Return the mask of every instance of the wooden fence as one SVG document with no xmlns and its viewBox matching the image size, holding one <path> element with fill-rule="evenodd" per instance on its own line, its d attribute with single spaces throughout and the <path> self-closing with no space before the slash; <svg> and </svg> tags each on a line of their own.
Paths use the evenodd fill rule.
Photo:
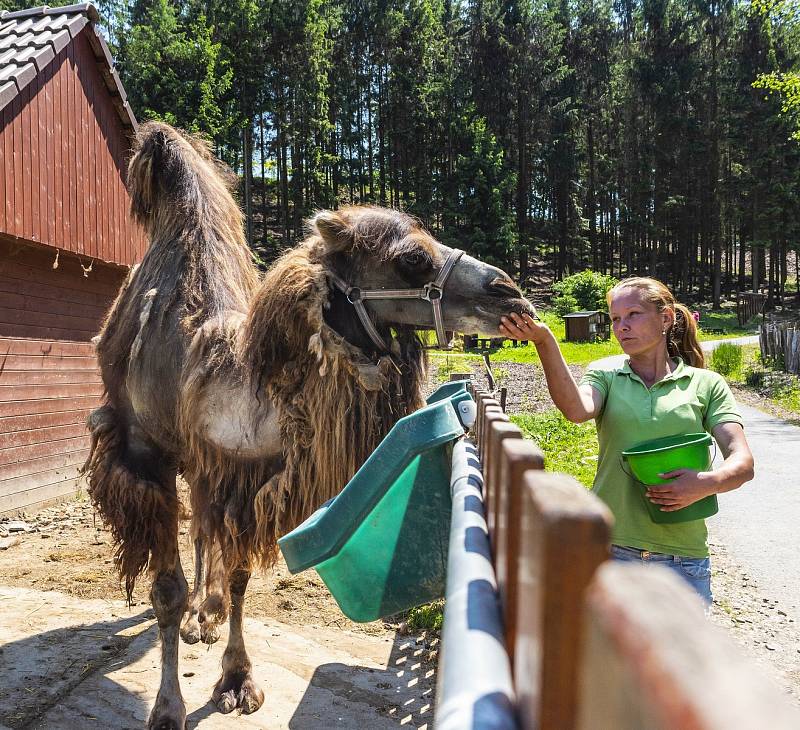
<svg viewBox="0 0 800 730">
<path fill-rule="evenodd" d="M 737 318 L 739 326 L 743 326 L 750 320 L 757 315 L 763 313 L 764 308 L 767 300 L 767 295 L 757 292 L 746 291 L 738 293 L 737 302 Z"/>
<path fill-rule="evenodd" d="M 800 374 L 800 322 L 766 322 L 760 325 L 759 332 L 759 340 L 762 359 L 770 359 L 777 363 L 785 372 Z"/>
<path fill-rule="evenodd" d="M 483 473 L 483 497 L 506 645 L 511 667 L 516 726 L 541 730 L 594 730 L 598 728 L 671 730 L 799 729 L 800 714 L 755 664 L 742 657 L 725 632 L 708 621 L 700 601 L 678 576 L 664 569 L 608 561 L 612 518 L 605 505 L 570 476 L 545 472 L 542 451 L 513 425 L 488 393 L 474 389 L 478 413 L 473 432 Z M 476 712 L 473 728 L 501 726 L 480 721 Z"/>
</svg>

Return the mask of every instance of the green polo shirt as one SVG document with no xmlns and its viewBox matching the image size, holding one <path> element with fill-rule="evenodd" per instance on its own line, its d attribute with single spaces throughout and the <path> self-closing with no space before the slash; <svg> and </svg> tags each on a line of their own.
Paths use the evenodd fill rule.
<svg viewBox="0 0 800 730">
<path fill-rule="evenodd" d="M 666 436 L 707 431 L 724 422 L 742 423 L 733 395 L 723 377 L 713 371 L 686 366 L 680 358 L 675 358 L 676 368 L 649 389 L 631 368 L 627 358 L 623 366 L 611 369 L 591 368 L 584 374 L 580 384 L 588 383 L 603 396 L 603 404 L 596 420 L 599 445 L 598 469 L 592 490 L 609 506 L 615 518 L 612 540 L 614 544 L 656 552 L 693 557 L 708 557 L 707 530 L 704 519 L 674 524 L 657 524 L 650 519 L 645 504 L 644 489 L 623 470 L 621 452 L 639 443 Z"/>
</svg>

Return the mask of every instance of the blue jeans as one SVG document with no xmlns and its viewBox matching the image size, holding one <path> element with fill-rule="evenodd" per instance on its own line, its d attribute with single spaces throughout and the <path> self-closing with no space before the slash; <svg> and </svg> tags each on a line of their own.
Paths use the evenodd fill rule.
<svg viewBox="0 0 800 730">
<path fill-rule="evenodd" d="M 710 559 L 665 554 L 646 551 L 635 548 L 611 545 L 611 559 L 627 562 L 634 562 L 646 565 L 658 564 L 670 569 L 677 573 L 704 601 L 708 607 L 712 603 Z"/>
</svg>

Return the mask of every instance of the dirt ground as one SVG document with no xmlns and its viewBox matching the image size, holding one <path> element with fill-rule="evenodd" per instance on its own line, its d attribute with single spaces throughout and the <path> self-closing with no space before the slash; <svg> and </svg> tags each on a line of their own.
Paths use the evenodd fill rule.
<svg viewBox="0 0 800 730">
<path fill-rule="evenodd" d="M 0 664 L 14 668 L 6 694 L 0 690 L 0 726 L 33 730 L 86 730 L 97 727 L 141 728 L 155 699 L 159 669 L 157 629 L 148 595 L 150 579 L 142 577 L 137 584 L 132 606 L 128 608 L 114 567 L 111 534 L 97 521 L 87 496 L 81 496 L 22 518 L 29 531 L 9 532 L 10 520 L 0 518 L 0 622 L 4 628 L 0 648 Z M 292 577 L 282 561 L 268 574 L 255 574 L 248 588 L 245 612 L 248 647 L 262 687 L 269 690 L 270 700 L 260 712 L 236 724 L 252 728 L 316 728 L 338 723 L 345 726 L 429 728 L 434 704 L 439 635 L 409 630 L 401 620 L 358 624 L 346 619 L 314 570 Z M 184 696 L 190 715 L 189 728 L 218 729 L 231 725 L 208 700 L 227 638 L 227 623 L 216 647 L 179 645 Z M 181 556 L 189 581 L 193 578 L 192 548 L 186 524 L 181 531 Z"/>
<path fill-rule="evenodd" d="M 0 584 L 46 591 L 58 591 L 80 598 L 124 598 L 124 593 L 114 568 L 111 534 L 102 524 L 85 495 L 79 495 L 70 501 L 21 517 L 32 530 L 26 533 L 14 533 L 21 542 L 0 552 Z M 316 573 L 309 571 L 292 576 L 283 561 L 279 560 L 275 568 L 267 574 L 255 573 L 251 579 L 246 596 L 246 615 L 253 618 L 273 618 L 287 624 L 333 626 L 358 633 L 393 636 L 402 624 L 381 621 L 364 624 L 354 623 L 345 617 Z M 181 528 L 180 546 L 182 563 L 190 585 L 193 579 L 193 550 L 186 523 Z M 149 579 L 145 576 L 137 581 L 132 605 L 149 606 Z M 0 535 L 3 531 L 3 524 L 0 520 Z"/>
</svg>

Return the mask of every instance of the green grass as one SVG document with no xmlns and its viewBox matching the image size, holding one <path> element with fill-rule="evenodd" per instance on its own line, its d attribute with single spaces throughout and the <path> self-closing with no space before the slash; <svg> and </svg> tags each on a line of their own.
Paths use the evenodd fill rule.
<svg viewBox="0 0 800 730">
<path fill-rule="evenodd" d="M 739 326 L 735 309 L 712 310 L 707 307 L 699 306 L 695 309 L 700 312 L 699 333 L 699 339 L 703 341 L 745 336 L 757 333 L 758 318 L 755 318 L 743 326 Z M 703 331 L 710 329 L 721 329 L 726 332 L 722 335 Z M 694 308 L 690 305 L 689 310 Z"/>
<path fill-rule="evenodd" d="M 471 362 L 481 362 L 481 357 L 477 355 L 461 354 L 451 354 L 439 351 L 435 351 L 430 354 L 430 362 L 437 367 L 436 377 L 438 382 L 446 382 L 450 380 L 451 373 L 471 372 Z"/>
<path fill-rule="evenodd" d="M 440 632 L 443 624 L 444 600 L 439 600 L 414 608 L 408 611 L 405 621 L 408 633 L 412 633 L 425 630 Z"/>
<path fill-rule="evenodd" d="M 596 429 L 594 423 L 575 424 L 569 421 L 558 411 L 554 409 L 542 413 L 513 415 L 510 419 L 524 432 L 525 436 L 534 440 L 543 451 L 545 458 L 545 468 L 549 471 L 557 471 L 571 475 L 588 488 L 592 485 L 597 467 L 598 445 Z"/>
<path fill-rule="evenodd" d="M 796 383 L 791 386 L 779 390 L 775 395 L 773 399 L 777 404 L 796 414 L 800 415 L 800 386 Z"/>
<path fill-rule="evenodd" d="M 779 367 L 775 367 L 775 363 L 763 362 L 760 353 L 759 345 L 742 346 L 742 364 L 739 370 L 728 377 L 730 381 L 747 388 L 793 414 L 800 416 L 800 380 L 797 376 L 782 372 Z"/>
<path fill-rule="evenodd" d="M 736 363 L 728 362 L 719 367 L 715 360 L 716 350 L 712 355 L 708 364 L 709 368 L 721 373 L 730 382 L 750 390 L 774 404 L 800 417 L 800 378 L 783 372 L 772 363 L 764 363 L 761 358 L 759 345 L 750 345 L 738 346 L 740 357 Z M 732 360 L 723 355 L 722 360 Z"/>
</svg>

